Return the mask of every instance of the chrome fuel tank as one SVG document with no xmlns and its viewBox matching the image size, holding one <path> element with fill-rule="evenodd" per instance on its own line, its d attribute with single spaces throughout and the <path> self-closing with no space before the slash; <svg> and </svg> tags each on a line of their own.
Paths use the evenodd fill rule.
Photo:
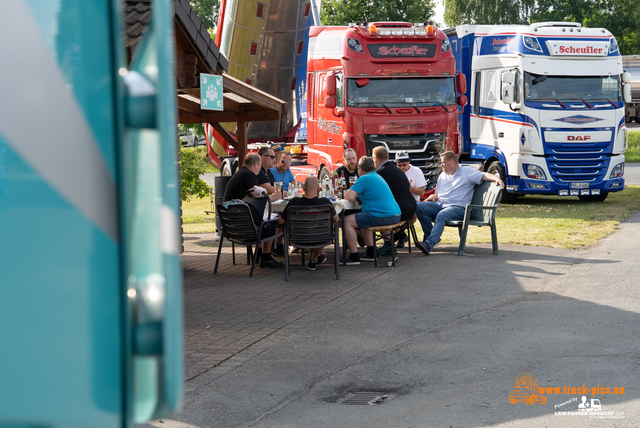
<svg viewBox="0 0 640 428">
<path fill-rule="evenodd" d="M 313 25 L 312 6 L 310 0 L 227 0 L 222 28 L 220 50 L 229 61 L 228 74 L 286 102 L 286 110 L 281 122 L 250 122 L 248 129 L 248 139 L 279 138 L 297 125 L 302 112 L 303 98 L 306 87 L 306 69 L 309 27 Z"/>
</svg>

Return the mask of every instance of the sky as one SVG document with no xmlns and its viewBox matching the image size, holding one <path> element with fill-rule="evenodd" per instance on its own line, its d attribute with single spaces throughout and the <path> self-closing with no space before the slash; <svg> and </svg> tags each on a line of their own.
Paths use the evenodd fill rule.
<svg viewBox="0 0 640 428">
<path fill-rule="evenodd" d="M 435 12 L 434 21 L 440 23 L 443 27 L 441 28 L 445 28 L 444 25 L 444 20 L 443 16 L 444 12 L 444 0 L 434 0 L 435 6 Z"/>
</svg>

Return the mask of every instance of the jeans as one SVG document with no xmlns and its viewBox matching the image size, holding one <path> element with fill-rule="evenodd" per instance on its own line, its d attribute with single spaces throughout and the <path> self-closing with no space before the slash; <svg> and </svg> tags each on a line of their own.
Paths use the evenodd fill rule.
<svg viewBox="0 0 640 428">
<path fill-rule="evenodd" d="M 460 220 L 464 220 L 465 207 L 457 206 L 449 206 L 444 208 L 436 202 L 427 201 L 418 203 L 416 214 L 424 232 L 427 237 L 426 242 L 431 250 L 438 243 L 447 221 Z"/>
</svg>

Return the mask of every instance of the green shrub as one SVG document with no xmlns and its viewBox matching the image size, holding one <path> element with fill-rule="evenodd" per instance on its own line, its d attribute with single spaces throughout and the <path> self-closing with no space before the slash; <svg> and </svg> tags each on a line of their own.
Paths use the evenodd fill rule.
<svg viewBox="0 0 640 428">
<path fill-rule="evenodd" d="M 181 190 L 181 197 L 182 201 L 189 201 L 192 196 L 199 198 L 203 198 L 209 195 L 210 186 L 200 178 L 200 175 L 206 172 L 202 160 L 202 156 L 198 154 L 198 149 L 180 148 L 180 155 Z"/>
<path fill-rule="evenodd" d="M 640 131 L 630 131 L 628 138 L 628 147 L 625 153 L 625 162 L 630 163 L 640 163 Z"/>
</svg>

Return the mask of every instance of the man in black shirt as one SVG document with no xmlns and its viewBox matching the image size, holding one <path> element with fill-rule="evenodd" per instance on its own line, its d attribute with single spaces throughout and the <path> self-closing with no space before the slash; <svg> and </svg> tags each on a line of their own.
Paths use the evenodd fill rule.
<svg viewBox="0 0 640 428">
<path fill-rule="evenodd" d="M 258 185 L 258 180 L 257 176 L 261 167 L 261 160 L 259 154 L 251 153 L 245 156 L 242 168 L 238 169 L 231 178 L 226 187 L 223 201 L 229 201 L 233 199 L 244 199 L 247 195 L 257 199 L 269 197 L 272 201 L 280 198 L 279 194 L 274 194 L 267 197 L 267 191 L 262 187 Z M 264 268 L 271 267 L 282 267 L 284 263 L 275 261 L 271 256 L 271 248 L 273 240 L 263 242 L 261 253 L 259 249 L 260 267 Z M 262 205 L 262 210 L 249 203 L 253 219 L 257 225 L 263 220 L 264 205 Z M 275 234 L 277 228 L 273 227 L 263 229 L 263 237 L 271 236 Z"/>
<path fill-rule="evenodd" d="M 310 176 L 305 179 L 304 186 L 304 197 L 291 199 L 287 204 L 280 217 L 278 223 L 282 225 L 286 223 L 288 207 L 293 206 L 298 206 L 327 205 L 331 206 L 334 221 L 338 221 L 338 216 L 335 212 L 333 205 L 329 199 L 325 198 L 321 198 L 317 197 L 319 184 L 318 179 L 314 176 Z M 313 250 L 307 269 L 310 270 L 315 270 L 318 264 L 320 264 L 326 261 L 326 256 L 322 252 L 324 247 L 313 249 Z"/>
<path fill-rule="evenodd" d="M 273 176 L 270 170 L 274 165 L 276 157 L 275 153 L 273 149 L 268 147 L 262 147 L 258 152 L 261 158 L 261 168 L 258 174 L 258 182 L 261 187 L 264 187 L 269 195 L 273 194 L 275 191 L 275 181 Z"/>
<path fill-rule="evenodd" d="M 356 153 L 354 149 L 349 148 L 344 151 L 343 156 L 344 165 L 343 165 L 335 169 L 339 177 L 344 176 L 346 183 L 346 187 L 347 189 L 351 187 L 350 177 L 354 177 L 353 182 L 358 178 L 358 167 L 357 165 L 358 161 Z"/>
<path fill-rule="evenodd" d="M 388 184 L 401 211 L 401 219 L 408 223 L 414 218 L 417 208 L 417 203 L 411 192 L 409 181 L 405 173 L 389 160 L 389 154 L 385 146 L 378 146 L 373 149 L 372 156 L 376 167 L 376 171 Z M 382 252 L 383 255 L 391 251 L 390 243 L 385 243 Z M 404 240 L 406 236 L 403 231 L 398 234 L 399 242 L 402 242 L 401 246 L 404 246 Z"/>
</svg>

